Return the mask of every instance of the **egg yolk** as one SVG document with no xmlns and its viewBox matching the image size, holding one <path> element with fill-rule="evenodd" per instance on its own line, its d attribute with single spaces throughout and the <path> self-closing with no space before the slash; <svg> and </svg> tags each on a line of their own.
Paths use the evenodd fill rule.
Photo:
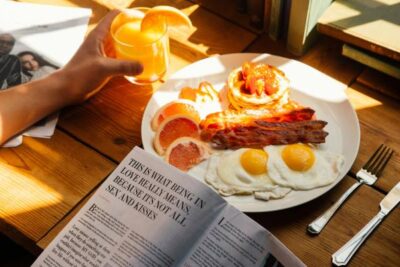
<svg viewBox="0 0 400 267">
<path fill-rule="evenodd" d="M 289 168 L 295 171 L 306 171 L 312 167 L 315 161 L 315 157 L 314 153 L 310 147 L 310 146 L 303 144 L 294 144 L 292 145 L 287 145 L 282 151 L 282 158 L 286 164 Z"/>
<path fill-rule="evenodd" d="M 248 149 L 241 155 L 240 160 L 242 166 L 247 172 L 251 174 L 256 175 L 262 174 L 267 172 L 267 166 L 268 155 L 264 150 L 258 149 Z"/>
</svg>

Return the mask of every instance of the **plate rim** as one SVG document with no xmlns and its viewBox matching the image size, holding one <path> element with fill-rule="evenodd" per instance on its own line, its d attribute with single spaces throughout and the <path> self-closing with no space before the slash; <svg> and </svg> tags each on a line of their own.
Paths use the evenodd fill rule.
<svg viewBox="0 0 400 267">
<path fill-rule="evenodd" d="M 316 199 L 326 194 L 348 175 L 348 173 L 358 154 L 360 143 L 360 125 L 356 111 L 344 91 L 349 87 L 345 84 L 343 84 L 343 89 L 335 88 L 337 92 L 343 95 L 345 99 L 355 123 L 354 127 L 356 132 L 353 133 L 356 143 L 354 144 L 354 148 L 352 156 L 349 160 L 348 168 L 343 170 L 344 175 L 325 187 L 320 187 L 315 189 L 326 188 L 318 195 L 308 197 L 290 205 L 283 205 L 282 207 L 268 208 L 269 209 L 261 208 L 256 208 L 257 206 L 253 204 L 253 207 L 246 207 L 250 204 L 248 203 L 239 206 L 227 200 L 228 199 L 215 192 L 221 197 L 230 204 L 235 207 L 244 212 L 253 213 L 277 211 L 297 207 Z M 144 141 L 143 137 L 147 132 L 146 126 L 144 122 L 145 118 L 149 116 L 152 101 L 154 100 L 154 96 L 160 91 L 175 91 L 166 89 L 164 88 L 168 86 L 168 81 L 173 80 L 180 81 L 179 77 L 181 73 L 192 67 L 196 64 L 203 64 L 208 61 L 224 58 L 239 57 L 251 57 L 256 58 L 261 57 L 265 57 L 264 61 L 268 58 L 282 60 L 290 62 L 295 62 L 303 67 L 310 69 L 323 77 L 331 79 L 337 83 L 341 83 L 339 81 L 304 63 L 297 60 L 266 53 L 229 53 L 231 54 L 214 55 L 194 62 L 180 69 L 174 73 L 166 80 L 164 84 L 159 87 L 157 91 L 155 91 L 147 103 L 143 115 L 141 122 L 141 139 L 143 147 L 147 152 L 152 153 L 154 149 L 150 151 Z M 202 181 L 201 182 L 210 188 L 214 189 L 213 187 Z M 283 199 L 278 199 L 276 200 L 268 200 L 271 201 L 278 201 Z M 190 176 L 193 178 L 199 181 L 196 177 Z M 192 80 L 195 78 L 191 78 L 187 80 Z"/>
</svg>

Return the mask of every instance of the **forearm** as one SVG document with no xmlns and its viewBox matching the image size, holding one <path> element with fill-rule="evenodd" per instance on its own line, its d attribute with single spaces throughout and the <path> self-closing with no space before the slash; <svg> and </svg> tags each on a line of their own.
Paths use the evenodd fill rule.
<svg viewBox="0 0 400 267">
<path fill-rule="evenodd" d="M 68 105 L 80 103 L 88 98 L 98 91 L 112 76 L 119 75 L 125 75 L 132 76 L 140 74 L 143 69 L 142 65 L 135 61 L 121 60 L 105 57 L 102 52 L 103 42 L 107 43 L 110 25 L 113 19 L 119 12 L 116 10 L 109 13 L 90 34 L 74 56 L 68 64 L 60 70 L 55 72 L 43 79 L 16 86 L 10 89 L 0 91 L 0 145 L 13 136 L 22 131 L 42 118 Z"/>
<path fill-rule="evenodd" d="M 12 136 L 22 131 L 47 115 L 56 111 L 71 103 L 71 98 L 69 94 L 68 84 L 61 70 L 52 74 L 42 79 L 25 84 L 18 85 L 10 89 L 0 91 L 0 144 L 2 144 Z"/>
</svg>

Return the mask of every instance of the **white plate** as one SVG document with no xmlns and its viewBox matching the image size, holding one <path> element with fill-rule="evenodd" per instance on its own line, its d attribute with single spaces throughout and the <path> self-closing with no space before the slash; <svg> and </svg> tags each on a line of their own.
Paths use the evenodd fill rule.
<svg viewBox="0 0 400 267">
<path fill-rule="evenodd" d="M 273 65 L 284 71 L 291 84 L 291 98 L 306 106 L 313 108 L 316 112 L 318 119 L 325 120 L 329 124 L 324 128 L 329 134 L 325 143 L 321 145 L 322 149 L 342 154 L 345 158 L 345 164 L 337 180 L 328 186 L 306 191 L 293 191 L 282 199 L 267 201 L 256 200 L 253 196 L 232 196 L 224 198 L 241 211 L 250 212 L 262 212 L 286 209 L 302 204 L 318 197 L 325 193 L 333 187 L 344 177 L 351 167 L 356 157 L 358 151 L 360 138 L 359 122 L 355 112 L 348 100 L 344 92 L 346 85 L 339 82 L 309 66 L 295 60 L 266 54 L 258 54 L 247 53 L 243 54 L 230 54 L 208 58 L 194 63 L 180 70 L 171 76 L 150 99 L 143 116 L 141 133 L 144 150 L 157 155 L 152 145 L 154 133 L 151 129 L 150 123 L 153 116 L 159 107 L 177 98 L 180 89 L 185 86 L 197 87 L 201 81 L 207 81 L 213 84 L 216 89 L 222 88 L 230 72 L 246 61 L 261 62 Z M 199 180 L 204 181 L 205 164 L 203 163 L 192 169 L 189 173 Z"/>
</svg>

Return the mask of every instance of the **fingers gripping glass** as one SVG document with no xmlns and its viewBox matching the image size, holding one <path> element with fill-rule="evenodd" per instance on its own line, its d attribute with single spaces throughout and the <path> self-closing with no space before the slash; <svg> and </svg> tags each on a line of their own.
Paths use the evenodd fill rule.
<svg viewBox="0 0 400 267">
<path fill-rule="evenodd" d="M 122 11 L 113 21 L 110 29 L 115 51 L 115 57 L 118 59 L 139 61 L 143 66 L 143 72 L 136 76 L 125 76 L 129 81 L 138 84 L 148 84 L 156 81 L 162 78 L 166 73 L 169 63 L 169 44 L 167 24 L 165 20 L 160 20 L 151 27 L 144 30 L 140 28 L 142 20 L 149 8 L 134 8 Z"/>
</svg>

